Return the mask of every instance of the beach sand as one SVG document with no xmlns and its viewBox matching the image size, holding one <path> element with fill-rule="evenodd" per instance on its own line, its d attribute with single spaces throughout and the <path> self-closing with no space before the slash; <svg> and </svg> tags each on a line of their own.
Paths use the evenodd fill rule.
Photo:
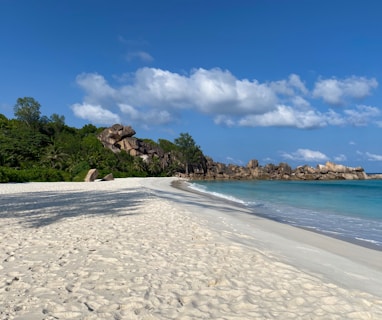
<svg viewBox="0 0 382 320">
<path fill-rule="evenodd" d="M 0 184 L 0 319 L 194 319 L 382 319 L 382 252 L 361 247 L 335 239 L 247 214 L 246 208 L 171 187 L 176 178 L 128 178 L 105 182 Z"/>
</svg>

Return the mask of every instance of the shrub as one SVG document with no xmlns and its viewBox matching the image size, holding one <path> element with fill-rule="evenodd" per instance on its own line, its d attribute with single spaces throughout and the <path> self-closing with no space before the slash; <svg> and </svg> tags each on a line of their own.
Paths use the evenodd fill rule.
<svg viewBox="0 0 382 320">
<path fill-rule="evenodd" d="M 3 183 L 11 182 L 15 183 L 30 182 L 49 182 L 66 181 L 70 181 L 70 177 L 69 174 L 63 171 L 49 168 L 42 168 L 20 169 L 4 167 L 0 167 L 0 182 Z"/>
</svg>

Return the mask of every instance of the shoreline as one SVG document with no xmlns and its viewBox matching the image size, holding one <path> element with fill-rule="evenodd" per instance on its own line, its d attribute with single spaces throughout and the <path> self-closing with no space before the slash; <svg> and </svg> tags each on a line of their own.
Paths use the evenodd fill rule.
<svg viewBox="0 0 382 320">
<path fill-rule="evenodd" d="M 268 248 L 284 257 L 287 262 L 312 272 L 320 274 L 329 279 L 344 285 L 351 283 L 359 289 L 366 290 L 382 296 L 382 251 L 334 237 L 312 230 L 294 226 L 256 215 L 244 205 L 197 191 L 187 187 L 182 180 L 172 182 L 172 186 L 186 192 L 192 193 L 218 203 L 224 203 L 233 208 L 240 208 L 240 214 L 225 218 L 235 227 L 231 227 L 243 235 L 245 239 L 254 239 L 257 232 L 261 233 L 261 237 L 257 236 L 256 241 L 266 239 Z M 231 240 L 250 246 L 255 246 L 253 242 L 237 237 L 231 237 Z M 326 265 L 322 258 L 333 260 L 341 266 Z M 343 267 L 350 269 L 354 277 L 348 277 L 343 274 Z M 293 250 L 293 246 L 299 250 Z M 358 282 L 361 278 L 364 282 Z"/>
<path fill-rule="evenodd" d="M 382 253 L 249 214 L 245 208 L 176 188 L 172 184 L 178 178 L 127 178 L 106 182 L 82 183 L 33 183 L 9 185 L 0 185 L 0 260 L 0 320 L 49 319 L 223 319 L 338 319 L 382 319 Z"/>
<path fill-rule="evenodd" d="M 309 232 L 313 232 L 319 234 L 342 241 L 349 243 L 369 249 L 378 251 L 382 251 L 382 247 L 367 241 L 358 240 L 353 238 L 349 238 L 311 228 L 289 224 L 281 220 L 273 219 L 263 214 L 258 213 L 252 209 L 238 202 L 233 201 L 221 197 L 215 196 L 206 192 L 202 192 L 189 187 L 185 182 L 189 182 L 193 180 L 179 180 L 172 183 L 173 187 L 180 189 L 187 192 L 191 192 L 199 195 L 205 197 L 209 197 L 218 201 L 229 203 L 229 204 L 243 208 L 248 208 L 248 214 L 279 223 L 304 230 Z"/>
</svg>

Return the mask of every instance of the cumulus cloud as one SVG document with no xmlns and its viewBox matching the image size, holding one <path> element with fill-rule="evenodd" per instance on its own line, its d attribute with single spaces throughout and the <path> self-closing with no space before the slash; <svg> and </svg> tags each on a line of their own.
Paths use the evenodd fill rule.
<svg viewBox="0 0 382 320">
<path fill-rule="evenodd" d="M 99 124 L 107 125 L 111 124 L 120 123 L 121 121 L 120 117 L 116 114 L 115 114 L 108 110 L 103 108 L 99 105 L 94 105 L 83 103 L 85 104 L 76 104 L 72 105 L 72 109 L 75 115 L 80 118 L 91 121 L 92 123 Z"/>
<path fill-rule="evenodd" d="M 288 78 L 287 80 L 281 80 L 273 82 L 270 83 L 270 87 L 277 93 L 278 93 L 291 96 L 296 94 L 298 92 L 303 94 L 307 94 L 308 92 L 307 88 L 306 88 L 304 83 L 301 80 L 299 76 L 295 74 L 291 74 Z"/>
<path fill-rule="evenodd" d="M 380 115 L 380 110 L 377 108 L 370 106 L 360 105 L 353 109 L 349 109 L 344 111 L 344 112 L 347 117 L 347 122 L 352 124 L 356 126 L 364 126 L 372 119 Z"/>
<path fill-rule="evenodd" d="M 76 77 L 76 82 L 79 87 L 84 90 L 85 94 L 84 100 L 89 103 L 95 103 L 93 104 L 103 103 L 108 100 L 112 100 L 116 96 L 117 90 L 113 88 L 109 85 L 104 77 L 96 73 L 82 73 Z"/>
<path fill-rule="evenodd" d="M 321 98 L 327 103 L 333 105 L 343 105 L 348 98 L 362 99 L 371 94 L 371 90 L 377 87 L 378 83 L 374 77 L 370 79 L 363 77 L 356 77 L 355 76 L 340 80 L 335 78 L 331 79 L 321 79 L 316 82 L 313 92 L 313 96 L 317 98 Z"/>
<path fill-rule="evenodd" d="M 270 126 L 289 127 L 295 127 L 304 129 L 307 128 L 315 128 L 320 127 L 326 125 L 326 122 L 322 122 L 322 116 L 318 113 L 312 110 L 305 112 L 301 112 L 288 106 L 282 105 L 278 105 L 275 110 L 259 115 L 249 115 L 241 119 L 238 123 L 241 126 L 247 126 L 256 127 L 261 126 L 266 127 Z"/>
<path fill-rule="evenodd" d="M 295 161 L 305 161 L 309 162 L 326 161 L 330 159 L 324 154 L 319 151 L 316 151 L 308 149 L 298 149 L 298 150 L 292 153 L 282 153 L 282 157 L 285 159 Z"/>
<path fill-rule="evenodd" d="M 84 92 L 83 102 L 73 105 L 73 110 L 79 110 L 78 105 L 87 106 L 91 105 L 110 112 L 109 116 L 102 119 L 96 119 L 97 115 L 102 116 L 100 112 L 93 114 L 74 112 L 78 116 L 92 121 L 103 122 L 107 119 L 123 118 L 127 122 L 138 121 L 143 125 L 163 125 L 177 120 L 185 109 L 210 116 L 214 119 L 215 124 L 230 126 L 246 126 L 251 127 L 268 126 L 293 127 L 303 129 L 310 129 L 328 126 L 365 125 L 372 119 L 379 115 L 379 108 L 363 105 L 336 111 L 322 107 L 316 108 L 314 98 L 322 99 L 330 104 L 339 104 L 349 98 L 362 98 L 371 93 L 371 89 L 377 86 L 376 80 L 359 77 L 351 77 L 343 80 L 331 79 L 319 79 L 311 93 L 298 75 L 292 74 L 286 79 L 262 83 L 255 79 L 238 79 L 230 71 L 217 68 L 207 70 L 202 68 L 192 70 L 189 74 L 177 73 L 157 68 L 146 67 L 119 78 L 117 85 L 112 85 L 101 75 L 94 73 L 80 74 L 76 79 L 77 84 Z"/>
<path fill-rule="evenodd" d="M 129 105 L 125 104 L 119 104 L 119 107 L 121 111 L 124 115 L 128 116 L 128 118 L 135 121 L 146 122 L 157 125 L 167 124 L 173 121 L 171 114 L 168 111 L 164 110 L 150 110 L 146 112 L 141 112 L 139 111 L 135 108 Z"/>
<path fill-rule="evenodd" d="M 131 84 L 121 87 L 119 91 L 121 100 L 138 107 L 143 107 L 148 106 L 154 108 L 160 108 L 177 109 L 185 107 L 190 107 L 190 103 L 192 100 L 192 96 L 190 92 L 190 88 L 187 77 L 164 70 L 152 68 L 143 68 L 138 70 L 133 76 Z"/>
<path fill-rule="evenodd" d="M 232 127 L 236 125 L 236 123 L 231 117 L 224 115 L 219 115 L 214 117 L 214 123 L 220 125 L 222 124 L 228 127 Z"/>
</svg>

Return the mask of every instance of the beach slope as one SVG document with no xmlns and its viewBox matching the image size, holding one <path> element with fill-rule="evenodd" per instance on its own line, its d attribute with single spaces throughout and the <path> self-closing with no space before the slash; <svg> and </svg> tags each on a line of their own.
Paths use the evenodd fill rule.
<svg viewBox="0 0 382 320">
<path fill-rule="evenodd" d="M 248 214 L 246 208 L 172 187 L 171 183 L 180 181 L 174 178 L 128 178 L 105 182 L 83 183 L 48 183 L 2 184 L 0 190 L 0 319 L 235 319 L 382 319 L 382 253 L 303 230 L 291 227 Z"/>
</svg>

